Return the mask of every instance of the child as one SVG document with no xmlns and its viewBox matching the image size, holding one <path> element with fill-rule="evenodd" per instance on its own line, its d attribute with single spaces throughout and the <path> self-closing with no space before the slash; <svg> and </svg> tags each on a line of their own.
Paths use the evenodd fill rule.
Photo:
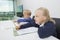
<svg viewBox="0 0 60 40">
<path fill-rule="evenodd" d="M 30 16 L 31 16 L 31 11 L 29 10 L 24 10 L 23 13 L 23 18 L 18 19 L 16 23 L 15 21 L 17 31 L 19 29 L 18 25 L 19 27 L 19 23 L 20 25 L 25 24 L 31 22 L 32 20 Z"/>
<path fill-rule="evenodd" d="M 20 25 L 20 29 L 27 28 L 28 27 L 34 26 L 38 28 L 38 34 L 40 38 L 47 38 L 51 36 L 56 35 L 56 27 L 55 27 L 55 21 L 50 17 L 48 9 L 44 8 L 44 7 L 41 7 L 35 11 L 35 17 L 34 20 L 35 20 L 35 23 L 31 23 L 32 22 L 29 23 L 24 25 Z M 39 26 L 35 25 L 38 24 Z M 37 23 L 35 24 L 35 23 Z"/>
<path fill-rule="evenodd" d="M 56 32 L 55 21 L 50 17 L 48 9 L 42 7 L 38 9 L 37 9 L 35 13 L 35 17 L 34 20 L 35 18 L 35 23 L 39 25 L 40 25 L 38 29 L 38 33 L 40 38 L 44 38 L 54 35 L 56 35 Z"/>
<path fill-rule="evenodd" d="M 31 17 L 31 11 L 29 10 L 24 10 L 23 13 L 23 18 L 18 19 L 17 21 L 18 23 L 23 22 L 27 22 L 31 21 L 30 15 Z"/>
</svg>

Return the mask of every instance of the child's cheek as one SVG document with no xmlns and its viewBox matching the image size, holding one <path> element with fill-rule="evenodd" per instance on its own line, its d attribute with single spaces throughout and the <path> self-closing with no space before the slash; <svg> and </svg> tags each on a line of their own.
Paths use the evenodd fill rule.
<svg viewBox="0 0 60 40">
<path fill-rule="evenodd" d="M 39 24 L 39 21 L 35 21 L 36 24 Z"/>
</svg>

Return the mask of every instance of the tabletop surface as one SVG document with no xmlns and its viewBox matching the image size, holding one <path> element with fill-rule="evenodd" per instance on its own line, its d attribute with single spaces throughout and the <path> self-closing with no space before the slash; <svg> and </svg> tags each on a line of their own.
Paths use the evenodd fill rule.
<svg viewBox="0 0 60 40">
<path fill-rule="evenodd" d="M 0 40 L 59 40 L 57 39 L 56 38 L 52 36 L 48 38 L 43 39 L 39 38 L 37 31 L 38 29 L 33 27 L 24 29 L 17 31 L 18 34 L 19 33 L 17 36 L 14 34 L 14 30 L 15 31 L 17 30 L 12 29 L 15 27 L 13 22 L 10 20 L 6 21 L 0 21 Z"/>
</svg>

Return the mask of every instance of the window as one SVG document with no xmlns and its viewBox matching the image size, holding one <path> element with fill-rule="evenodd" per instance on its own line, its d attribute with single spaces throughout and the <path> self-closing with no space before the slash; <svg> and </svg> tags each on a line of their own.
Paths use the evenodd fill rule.
<svg viewBox="0 0 60 40">
<path fill-rule="evenodd" d="M 12 19 L 14 15 L 14 11 L 13 4 L 13 0 L 0 0 L 0 20 L 5 20 Z"/>
</svg>

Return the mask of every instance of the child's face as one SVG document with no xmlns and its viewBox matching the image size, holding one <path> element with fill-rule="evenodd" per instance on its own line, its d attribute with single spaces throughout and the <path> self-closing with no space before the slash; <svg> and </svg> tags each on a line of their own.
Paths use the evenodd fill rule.
<svg viewBox="0 0 60 40">
<path fill-rule="evenodd" d="M 35 18 L 34 19 L 36 24 L 38 24 L 38 25 L 45 21 L 46 17 L 44 16 L 43 15 L 44 11 L 40 10 L 37 10 L 35 13 Z"/>
</svg>

